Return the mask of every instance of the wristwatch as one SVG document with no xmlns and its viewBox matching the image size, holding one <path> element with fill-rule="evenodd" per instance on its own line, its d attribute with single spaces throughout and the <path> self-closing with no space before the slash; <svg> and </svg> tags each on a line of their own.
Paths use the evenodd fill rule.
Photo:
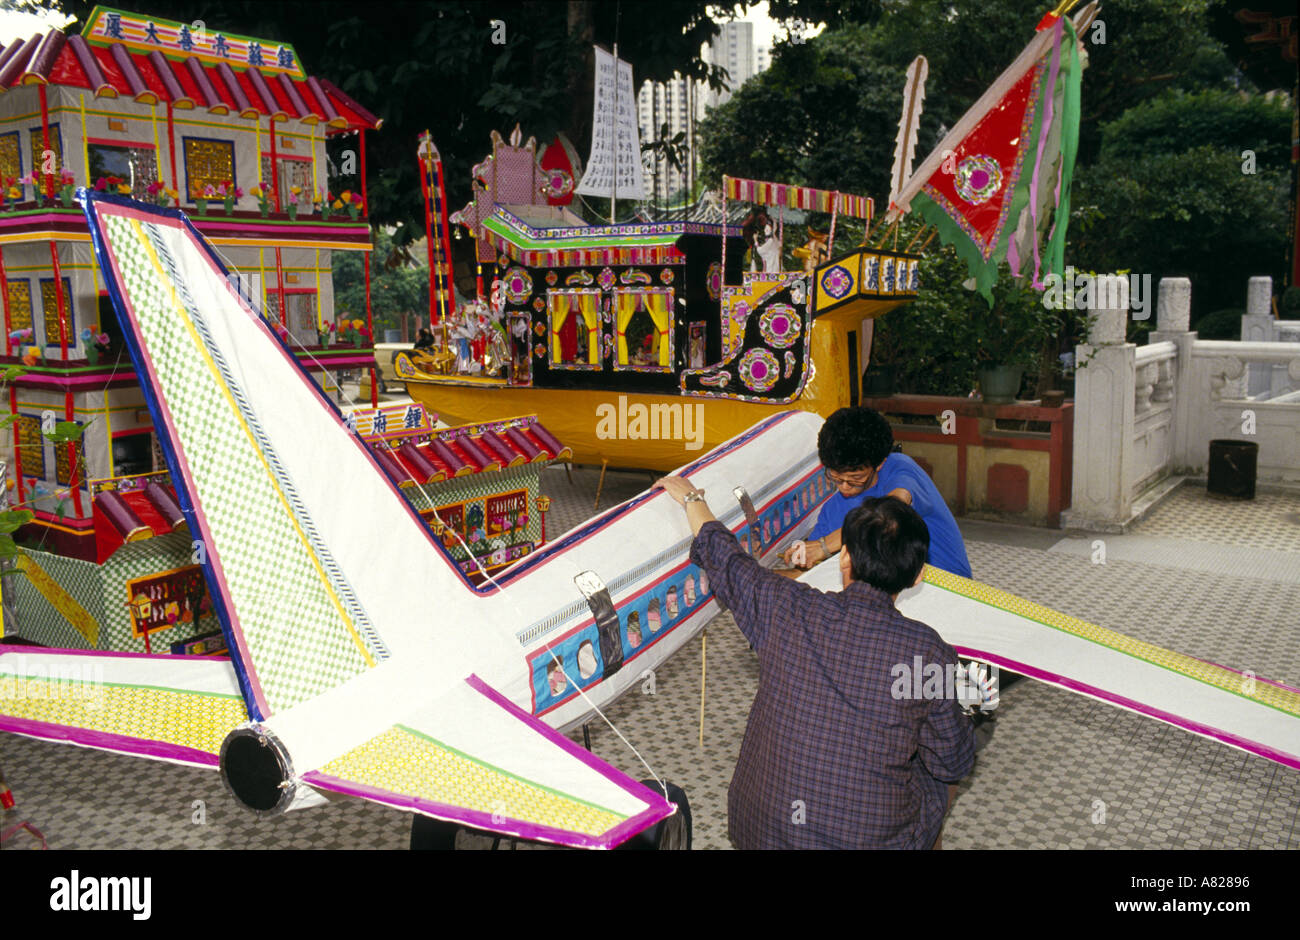
<svg viewBox="0 0 1300 940">
<path fill-rule="evenodd" d="M 825 559 L 831 557 L 831 552 L 826 544 L 825 537 L 820 537 L 818 541 L 823 551 Z"/>
<path fill-rule="evenodd" d="M 704 492 L 701 490 L 697 490 L 686 494 L 683 498 L 684 502 L 704 502 L 705 500 Z"/>
</svg>

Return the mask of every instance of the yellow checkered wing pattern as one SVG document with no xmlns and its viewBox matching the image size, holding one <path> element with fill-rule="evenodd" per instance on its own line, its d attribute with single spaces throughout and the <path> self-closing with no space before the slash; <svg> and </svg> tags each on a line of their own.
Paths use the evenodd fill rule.
<svg viewBox="0 0 1300 940">
<path fill-rule="evenodd" d="M 609 848 L 674 811 L 661 796 L 616 772 L 472 677 L 465 686 L 434 706 L 370 739 L 302 778 L 314 787 L 354 795 L 473 828 L 535 840 L 591 848 Z"/>
<path fill-rule="evenodd" d="M 216 768 L 221 743 L 228 732 L 249 717 L 229 659 L 128 655 L 90 655 L 73 651 L 13 651 L 0 653 L 0 729 L 37 738 L 180 763 Z"/>
</svg>

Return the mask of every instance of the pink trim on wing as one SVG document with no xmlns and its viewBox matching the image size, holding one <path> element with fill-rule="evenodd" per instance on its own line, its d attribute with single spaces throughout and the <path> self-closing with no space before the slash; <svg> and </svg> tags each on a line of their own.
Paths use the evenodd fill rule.
<svg viewBox="0 0 1300 940">
<path fill-rule="evenodd" d="M 196 749 L 172 744 L 93 730 L 0 715 L 0 730 L 48 741 L 68 743 L 134 756 L 175 761 L 202 767 L 218 768 L 219 756 Z"/>
<path fill-rule="evenodd" d="M 1300 755 L 1289 754 L 1240 736 L 1193 721 L 1082 682 L 1002 656 L 963 646 L 953 646 L 958 654 L 999 666 L 1031 677 L 1159 720 L 1199 735 L 1214 739 L 1289 767 L 1300 769 Z"/>
<path fill-rule="evenodd" d="M 471 828 L 481 829 L 527 840 L 557 844 L 576 848 L 609 849 L 658 821 L 662 816 L 643 821 L 652 811 L 648 810 L 626 820 L 600 837 L 594 837 L 557 828 L 499 816 L 494 820 L 492 814 L 400 794 L 314 771 L 302 775 L 302 780 L 315 787 L 361 798 L 450 822 L 462 823 Z"/>
<path fill-rule="evenodd" d="M 471 674 L 465 681 L 471 687 L 556 745 L 602 776 L 619 786 L 631 795 L 649 804 L 650 808 L 658 807 L 665 810 L 659 818 L 663 818 L 675 811 L 672 805 L 660 794 L 655 793 L 638 782 L 633 780 L 578 746 L 551 727 L 531 715 L 489 686 L 475 674 Z"/>
<path fill-rule="evenodd" d="M 25 655 L 56 655 L 108 657 L 170 662 L 180 660 L 198 660 L 212 662 L 225 660 L 229 662 L 229 655 L 205 655 L 158 653 L 152 654 L 104 650 L 65 648 L 52 648 L 23 645 L 11 645 L 0 642 L 0 656 L 18 653 Z"/>
</svg>

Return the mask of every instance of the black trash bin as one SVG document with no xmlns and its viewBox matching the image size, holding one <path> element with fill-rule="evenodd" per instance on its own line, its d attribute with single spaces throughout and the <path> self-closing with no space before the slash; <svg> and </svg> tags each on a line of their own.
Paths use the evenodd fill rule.
<svg viewBox="0 0 1300 940">
<path fill-rule="evenodd" d="M 1210 441 L 1208 468 L 1207 491 L 1208 495 L 1237 499 L 1253 499 L 1255 495 L 1258 448 L 1258 443 L 1223 439 Z"/>
</svg>

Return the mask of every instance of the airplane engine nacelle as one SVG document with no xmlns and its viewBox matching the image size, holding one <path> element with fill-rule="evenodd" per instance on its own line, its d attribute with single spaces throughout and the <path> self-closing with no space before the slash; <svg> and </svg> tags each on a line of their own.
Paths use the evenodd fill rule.
<svg viewBox="0 0 1300 940">
<path fill-rule="evenodd" d="M 223 741 L 219 756 L 219 768 L 224 785 L 239 804 L 263 817 L 279 815 L 289 810 L 301 788 L 294 780 L 292 762 L 285 746 L 269 729 L 259 726 L 242 726 L 231 731 Z"/>
</svg>

